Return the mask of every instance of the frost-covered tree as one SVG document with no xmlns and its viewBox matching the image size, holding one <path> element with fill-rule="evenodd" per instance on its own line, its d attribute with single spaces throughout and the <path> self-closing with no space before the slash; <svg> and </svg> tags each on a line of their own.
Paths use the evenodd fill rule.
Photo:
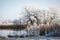
<svg viewBox="0 0 60 40">
<path fill-rule="evenodd" d="M 54 8 L 46 9 L 48 10 L 44 9 L 39 9 L 32 7 L 24 7 L 21 13 L 23 14 L 23 18 L 19 18 L 19 19 L 14 21 L 16 21 L 16 24 L 22 24 L 20 25 L 25 24 L 29 25 L 27 26 L 27 30 L 30 30 L 28 31 L 33 30 L 33 28 L 35 32 L 35 28 L 39 27 L 37 28 L 44 34 L 45 30 L 47 33 L 47 29 L 49 32 L 52 31 L 52 27 L 54 26 L 52 26 L 55 22 L 56 24 L 56 20 L 59 21 L 60 16 L 58 17 L 57 15 L 60 15 L 60 14 L 59 14 L 58 9 Z M 31 31 L 31 32 L 32 32 L 33 31 Z M 44 32 L 42 32 L 42 31 L 43 31 Z"/>
<path fill-rule="evenodd" d="M 42 19 L 41 21 L 42 13 L 42 11 L 38 10 L 40 9 L 32 8 L 25 8 L 27 7 L 24 8 L 25 14 L 24 16 L 27 20 L 28 18 L 27 22 L 30 21 L 32 25 L 35 21 L 37 25 L 41 23 Z"/>
<path fill-rule="evenodd" d="M 17 25 L 18 24 L 28 24 L 29 21 L 31 24 L 31 25 L 35 25 L 46 24 L 44 25 L 49 24 L 55 20 L 56 20 L 57 16 L 57 11 L 58 13 L 57 9 L 53 8 L 47 9 L 49 10 L 43 9 L 39 9 L 32 7 L 24 7 L 21 13 L 23 14 L 23 18 L 20 18 L 16 21 L 15 19 Z"/>
</svg>

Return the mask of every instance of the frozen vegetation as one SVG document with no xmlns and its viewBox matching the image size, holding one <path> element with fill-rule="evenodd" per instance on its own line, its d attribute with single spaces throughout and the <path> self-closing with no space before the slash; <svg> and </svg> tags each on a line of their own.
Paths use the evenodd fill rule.
<svg viewBox="0 0 60 40">
<path fill-rule="evenodd" d="M 27 34 L 29 37 L 30 35 L 35 35 L 35 36 L 46 36 L 46 37 L 60 37 L 60 10 L 56 8 L 49 8 L 49 9 L 38 9 L 33 7 L 24 7 L 22 12 L 21 12 L 23 14 L 23 18 L 15 19 L 14 21 L 11 22 L 9 21 L 9 22 L 2 22 L 2 23 L 6 23 L 7 25 L 8 23 L 16 24 L 16 25 L 24 25 L 24 24 L 27 24 L 27 26 L 26 29 L 23 30 L 19 30 L 19 31 L 13 31 L 13 32 L 11 32 L 6 30 L 6 31 L 4 30 L 4 31 L 0 30 L 0 34 L 1 36 L 6 36 L 6 35 L 13 35 L 14 37 L 15 35 L 21 36 L 21 35 L 24 36 L 24 35 L 26 36 Z M 0 23 L 1 23 L 1 22 Z"/>
</svg>

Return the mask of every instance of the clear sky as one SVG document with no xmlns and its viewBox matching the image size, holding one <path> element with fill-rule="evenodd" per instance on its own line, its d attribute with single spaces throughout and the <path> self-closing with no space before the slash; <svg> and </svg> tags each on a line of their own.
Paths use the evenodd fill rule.
<svg viewBox="0 0 60 40">
<path fill-rule="evenodd" d="M 24 8 L 22 7 L 26 5 L 29 6 L 34 6 L 42 8 L 46 8 L 54 6 L 60 7 L 60 0 L 0 0 L 0 20 L 13 19 L 17 18 L 22 17 L 22 13 L 20 13 L 22 8 Z"/>
</svg>

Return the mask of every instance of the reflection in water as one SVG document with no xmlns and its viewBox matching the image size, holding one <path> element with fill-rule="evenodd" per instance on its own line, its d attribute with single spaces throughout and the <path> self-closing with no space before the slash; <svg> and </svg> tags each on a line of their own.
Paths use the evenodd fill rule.
<svg viewBox="0 0 60 40">
<path fill-rule="evenodd" d="M 7 37 L 7 35 L 22 35 L 27 34 L 27 32 L 23 30 L 19 31 L 15 31 L 7 30 L 0 30 L 0 36 L 4 36 Z"/>
<path fill-rule="evenodd" d="M 6 30 L 0 30 L 0 36 L 4 36 L 7 37 L 9 35 L 15 36 L 16 35 L 20 36 L 25 35 L 23 36 L 28 35 L 38 35 L 39 34 L 39 30 L 35 28 L 35 29 L 27 31 L 25 30 L 16 31 Z"/>
<path fill-rule="evenodd" d="M 0 36 L 6 36 L 10 33 L 14 31 L 6 30 L 0 30 Z"/>
</svg>

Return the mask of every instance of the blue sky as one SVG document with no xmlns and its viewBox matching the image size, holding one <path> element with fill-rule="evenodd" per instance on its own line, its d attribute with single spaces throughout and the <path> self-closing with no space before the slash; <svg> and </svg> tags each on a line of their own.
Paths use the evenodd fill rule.
<svg viewBox="0 0 60 40">
<path fill-rule="evenodd" d="M 35 6 L 41 8 L 48 8 L 54 6 L 56 6 L 60 8 L 60 0 L 0 0 L 0 20 L 12 19 L 10 20 L 12 20 L 16 18 L 19 19 L 17 18 L 22 17 L 22 13 L 20 13 L 22 8 L 24 8 L 22 7 L 26 5 L 29 6 Z"/>
</svg>

